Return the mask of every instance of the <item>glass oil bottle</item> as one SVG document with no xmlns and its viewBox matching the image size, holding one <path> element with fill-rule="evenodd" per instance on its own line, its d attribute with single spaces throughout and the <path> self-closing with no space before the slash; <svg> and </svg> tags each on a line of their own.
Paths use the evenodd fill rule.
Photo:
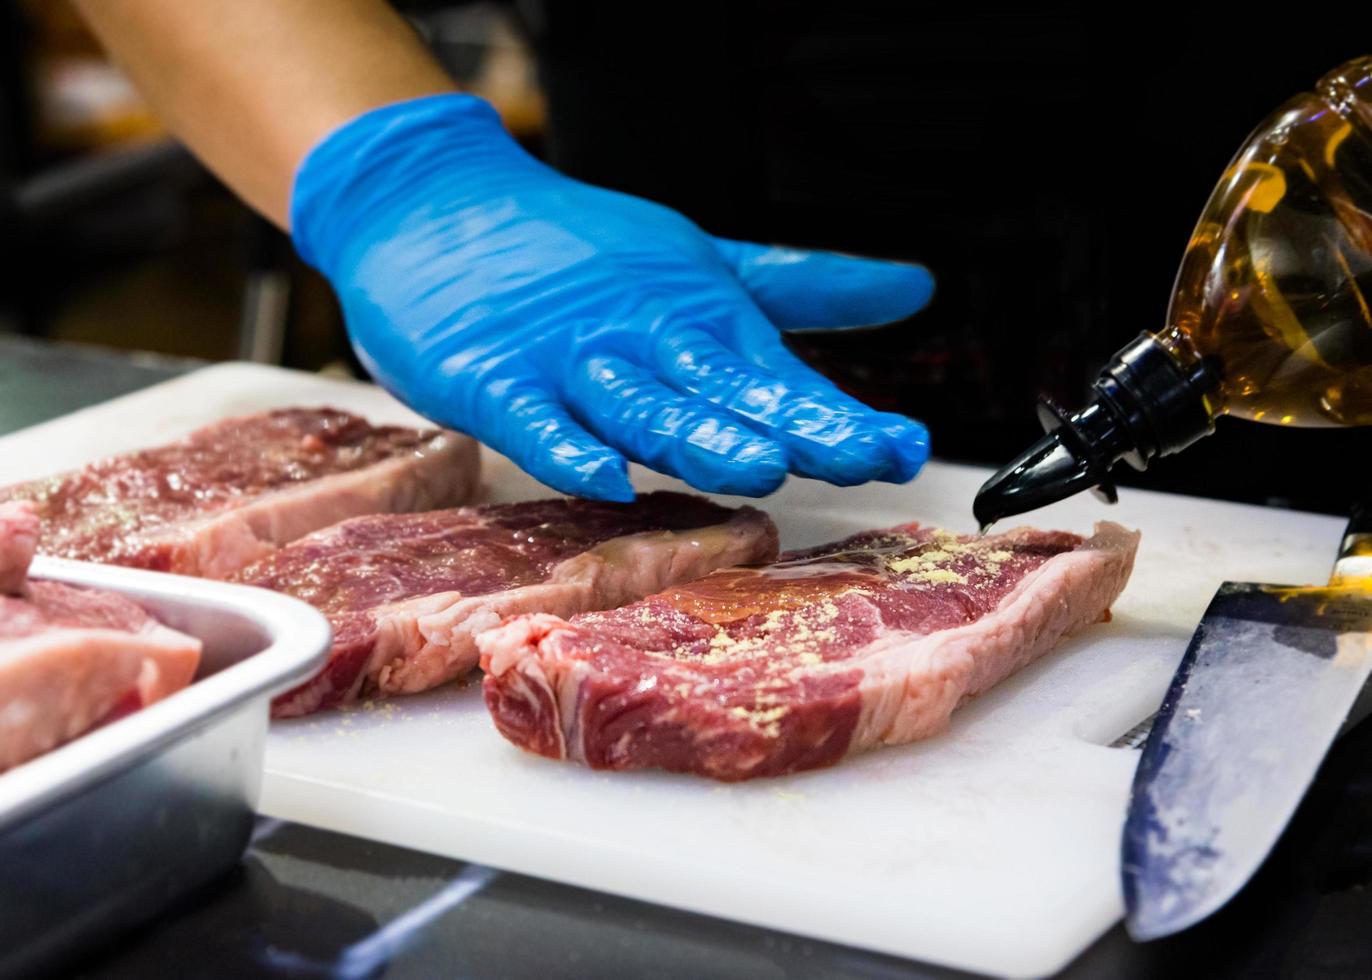
<svg viewBox="0 0 1372 980">
<path fill-rule="evenodd" d="M 1372 57 L 1363 57 L 1328 73 L 1314 88 L 1281 106 L 1247 139 L 1216 187 L 1187 245 L 1163 330 L 1142 334 L 1114 356 L 1094 383 L 1086 406 L 1072 414 L 1046 403 L 1039 408 L 1047 435 L 997 473 L 979 490 L 973 509 L 983 526 L 1093 487 L 1113 500 L 1109 471 L 1121 458 L 1140 471 L 1155 457 L 1178 452 L 1212 431 L 1218 415 L 1291 426 L 1372 425 Z"/>
</svg>

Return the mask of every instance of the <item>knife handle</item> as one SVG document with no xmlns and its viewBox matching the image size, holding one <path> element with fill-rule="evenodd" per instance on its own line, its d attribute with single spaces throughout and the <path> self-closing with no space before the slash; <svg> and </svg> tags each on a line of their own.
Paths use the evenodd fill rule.
<svg viewBox="0 0 1372 980">
<path fill-rule="evenodd" d="M 1353 505 L 1330 581 L 1330 585 L 1342 585 L 1365 584 L 1372 590 L 1372 501 L 1363 499 Z"/>
</svg>

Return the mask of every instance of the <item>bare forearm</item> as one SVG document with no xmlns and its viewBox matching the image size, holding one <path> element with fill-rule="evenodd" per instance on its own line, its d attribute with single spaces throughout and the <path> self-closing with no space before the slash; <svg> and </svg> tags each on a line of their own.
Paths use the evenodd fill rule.
<svg viewBox="0 0 1372 980">
<path fill-rule="evenodd" d="M 291 182 L 304 155 L 327 133 L 360 113 L 392 102 L 455 89 L 454 84 L 398 14 L 382 0 L 77 0 L 77 5 L 116 61 L 125 69 L 170 129 L 237 193 L 281 227 L 287 227 Z"/>
</svg>

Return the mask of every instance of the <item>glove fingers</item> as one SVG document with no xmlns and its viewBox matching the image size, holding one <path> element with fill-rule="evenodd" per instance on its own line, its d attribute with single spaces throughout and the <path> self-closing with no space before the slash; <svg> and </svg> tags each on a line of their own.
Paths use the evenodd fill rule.
<svg viewBox="0 0 1372 980">
<path fill-rule="evenodd" d="M 869 326 L 906 318 L 925 306 L 933 294 L 934 277 L 921 265 L 861 258 L 829 253 L 785 248 L 714 238 L 715 246 L 768 319 L 783 330 Z"/>
<path fill-rule="evenodd" d="M 891 464 L 888 474 L 881 478 L 888 482 L 903 483 L 913 479 L 930 456 L 930 442 L 928 430 L 922 423 L 895 413 L 877 411 L 839 389 L 785 347 L 778 335 L 753 335 L 759 338 L 754 349 L 748 352 L 750 359 L 768 372 L 784 380 L 796 390 L 809 393 L 811 397 L 825 400 L 840 408 L 863 417 L 888 437 L 887 450 Z"/>
<path fill-rule="evenodd" d="M 557 491 L 586 498 L 624 502 L 633 501 L 635 494 L 626 474 L 626 462 L 622 455 L 587 432 L 552 394 L 538 386 L 525 383 L 513 387 L 488 403 L 490 410 L 480 431 L 473 433 L 537 479 Z"/>
<path fill-rule="evenodd" d="M 822 385 L 808 385 L 802 389 L 746 360 L 700 328 L 681 328 L 668 333 L 656 351 L 660 376 L 671 386 L 723 408 L 779 443 L 785 450 L 793 472 L 840 485 L 851 485 L 889 477 L 891 462 L 887 444 L 890 438 L 868 419 L 871 412 L 855 413 L 841 406 L 838 390 L 824 391 Z"/>
<path fill-rule="evenodd" d="M 617 449 L 659 471 L 682 478 L 693 487 L 706 492 L 759 496 L 772 492 L 784 481 L 787 471 L 787 454 L 778 444 L 696 397 L 684 396 L 655 379 L 649 371 L 617 356 L 605 354 L 587 358 L 567 380 L 569 400 L 588 428 Z"/>
</svg>

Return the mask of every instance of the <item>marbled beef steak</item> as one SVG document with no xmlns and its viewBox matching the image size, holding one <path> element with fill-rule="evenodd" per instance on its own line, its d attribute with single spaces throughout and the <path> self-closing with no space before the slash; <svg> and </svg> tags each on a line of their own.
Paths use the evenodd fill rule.
<svg viewBox="0 0 1372 980">
<path fill-rule="evenodd" d="M 476 487 L 479 464 L 476 443 L 467 437 L 448 432 L 372 425 L 355 415 L 328 408 L 293 408 L 222 420 L 165 446 L 115 456 L 72 472 L 0 490 L 0 500 L 32 500 L 43 523 L 40 554 L 218 578 L 311 531 L 360 514 L 417 510 L 463 503 Z"/>
<path fill-rule="evenodd" d="M 168 696 L 191 682 L 199 662 L 201 642 L 158 623 L 138 605 L 116 594 L 25 578 L 40 527 L 31 503 L 21 502 L 0 503 L 0 691 L 0 772 L 49 750 L 99 724 Z"/>
<path fill-rule="evenodd" d="M 766 516 L 753 508 L 728 509 L 694 496 L 659 491 L 627 504 L 559 499 L 351 519 L 297 541 L 239 573 L 238 581 L 284 592 L 311 603 L 327 615 L 335 630 L 331 660 L 317 677 L 277 699 L 273 710 L 277 717 L 305 714 L 365 697 L 423 691 L 468 673 L 478 662 L 472 636 L 512 614 L 537 611 L 564 615 L 616 606 L 724 566 L 772 560 L 777 552 L 776 530 Z"/>
<path fill-rule="evenodd" d="M 955 708 L 1051 649 L 1063 637 L 1104 618 L 1129 577 L 1139 535 L 1112 523 L 1100 523 L 1091 537 L 1024 529 L 977 539 L 912 524 L 858 535 L 832 545 L 787 554 L 769 567 L 722 570 L 621 608 L 563 619 L 553 615 L 523 615 L 479 636 L 485 699 L 500 732 L 514 744 L 550 758 L 575 760 L 597 769 L 656 767 L 732 781 L 822 767 L 877 745 L 910 742 L 942 731 Z"/>
</svg>

